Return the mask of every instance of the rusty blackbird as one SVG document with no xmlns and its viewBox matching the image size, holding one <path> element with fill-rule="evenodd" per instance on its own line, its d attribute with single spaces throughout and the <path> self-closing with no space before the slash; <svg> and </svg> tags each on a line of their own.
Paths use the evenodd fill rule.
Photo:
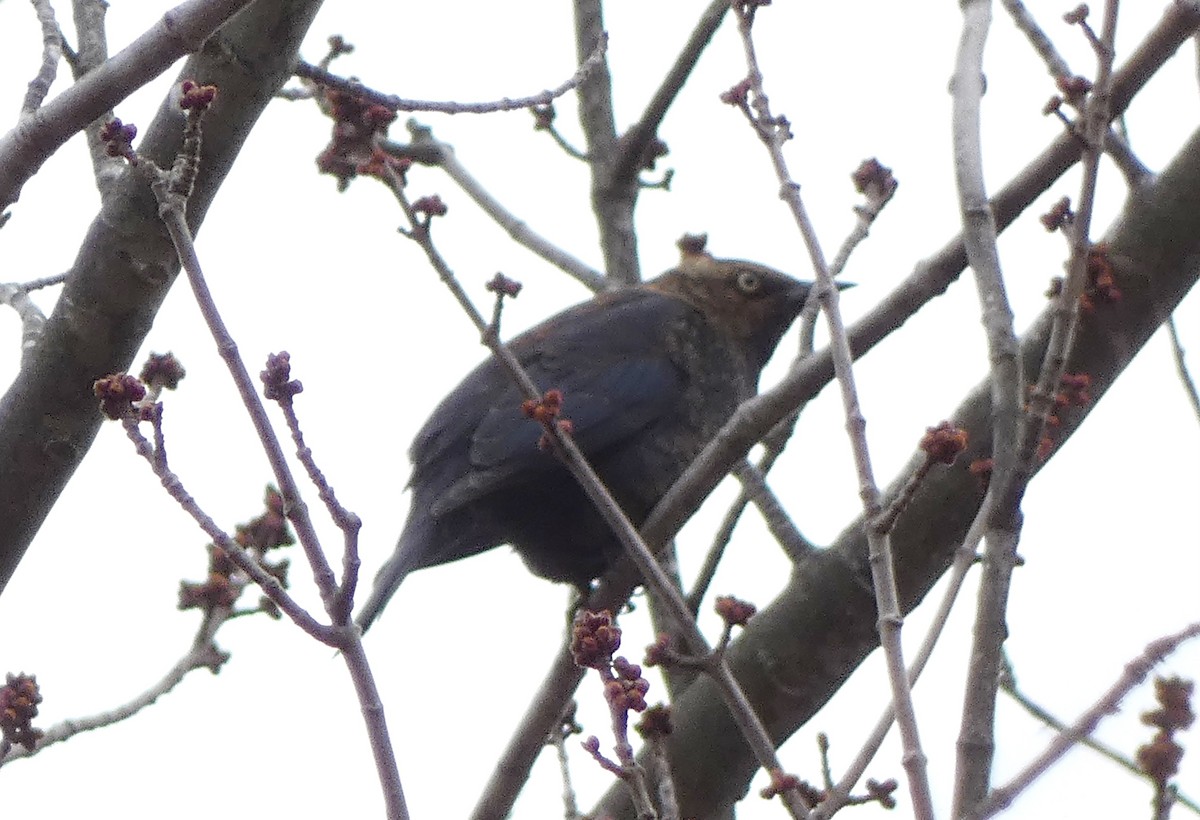
<svg viewBox="0 0 1200 820">
<path fill-rule="evenodd" d="M 812 286 L 759 264 L 689 253 L 676 268 L 643 285 L 605 293 L 550 318 L 514 339 L 509 346 L 540 390 L 558 389 L 562 396 L 562 417 L 570 421 L 575 441 L 633 523 L 638 526 L 741 401 L 755 394 L 760 372 L 805 301 Z M 365 631 L 410 571 L 464 558 L 508 542 L 536 575 L 585 587 L 607 569 L 623 548 L 556 455 L 537 445 L 544 430 L 521 412 L 522 396 L 505 370 L 491 357 L 475 369 L 437 406 L 410 448 L 412 507 L 395 551 L 377 574 L 373 591 L 356 618 Z"/>
</svg>

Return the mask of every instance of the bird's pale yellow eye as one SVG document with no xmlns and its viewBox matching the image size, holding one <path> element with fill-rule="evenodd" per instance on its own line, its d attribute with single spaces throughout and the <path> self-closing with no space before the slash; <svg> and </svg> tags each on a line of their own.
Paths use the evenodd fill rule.
<svg viewBox="0 0 1200 820">
<path fill-rule="evenodd" d="M 762 279 L 760 275 L 754 272 L 748 271 L 744 271 L 738 274 L 736 281 L 738 289 L 745 294 L 755 294 L 761 287 L 762 283 Z"/>
</svg>

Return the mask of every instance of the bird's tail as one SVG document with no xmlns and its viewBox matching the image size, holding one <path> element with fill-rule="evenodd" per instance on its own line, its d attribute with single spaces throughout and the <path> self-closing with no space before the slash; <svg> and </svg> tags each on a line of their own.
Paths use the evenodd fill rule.
<svg viewBox="0 0 1200 820">
<path fill-rule="evenodd" d="M 430 535 L 423 530 L 431 529 L 430 520 L 427 516 L 414 516 L 418 521 L 410 521 L 402 533 L 395 550 L 376 575 L 371 593 L 359 609 L 355 621 L 364 634 L 378 617 L 409 572 L 420 565 L 415 559 L 419 552 L 414 547 L 424 542 Z"/>
</svg>

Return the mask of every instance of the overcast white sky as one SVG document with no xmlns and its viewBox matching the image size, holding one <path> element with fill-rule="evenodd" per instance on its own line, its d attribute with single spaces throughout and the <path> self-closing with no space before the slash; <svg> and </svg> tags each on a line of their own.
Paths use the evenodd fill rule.
<svg viewBox="0 0 1200 820">
<path fill-rule="evenodd" d="M 383 189 L 361 180 L 342 196 L 313 167 L 329 128 L 311 104 L 277 101 L 268 109 L 207 217 L 198 244 L 215 296 L 254 373 L 269 352 L 287 349 L 306 390 L 297 403 L 310 443 L 344 503 L 363 518 L 364 579 L 389 555 L 406 513 L 407 444 L 433 405 L 484 354 L 464 317 L 411 244 L 394 231 L 403 220 Z M 1070 720 L 1102 692 L 1147 642 L 1200 617 L 1200 429 L 1175 378 L 1165 335 L 1159 333 L 1027 494 L 1022 567 L 1014 583 L 1009 646 L 1021 683 L 1049 709 Z M 60 746 L 0 773 L 0 799 L 11 816 L 236 817 L 267 816 L 380 816 L 377 784 L 344 666 L 288 624 L 250 618 L 228 625 L 218 642 L 234 656 L 218 677 L 200 673 L 128 723 Z M 860 285 L 841 300 L 853 320 L 957 231 L 947 91 L 959 27 L 958 5 L 778 3 L 762 11 L 759 46 L 774 107 L 795 124 L 787 154 L 829 255 L 852 225 L 850 172 L 869 155 L 893 168 L 901 189 L 845 273 Z M 199 615 L 175 611 L 178 579 L 203 577 L 205 537 L 163 494 L 116 424 L 106 427 L 0 600 L 0 668 L 38 674 L 44 724 L 113 707 L 157 679 L 187 647 Z M 414 818 L 465 816 L 559 643 L 568 591 L 530 577 L 508 549 L 412 576 L 368 639 Z M 359 0 L 330 5 L 315 24 L 303 56 L 316 61 L 335 32 L 359 48 L 334 67 L 380 89 L 415 98 L 478 100 L 531 93 L 559 83 L 575 68 L 568 3 L 378 4 Z M 807 278 L 806 258 L 756 138 L 717 95 L 745 75 L 735 29 L 725 25 L 662 129 L 676 173 L 671 192 L 645 191 L 638 210 L 641 258 L 647 275 L 672 266 L 680 233 L 707 232 L 715 255 L 752 258 Z M 861 362 L 857 371 L 876 473 L 886 483 L 904 463 L 925 427 L 940 421 L 985 374 L 986 358 L 973 287 L 968 276 Z M 146 351 L 174 350 L 189 372 L 180 390 L 165 400 L 171 463 L 209 513 L 230 527 L 255 515 L 269 473 L 186 287 L 175 287 L 148 338 Z M 526 112 L 482 117 L 421 116 L 475 174 L 531 228 L 599 267 L 585 170 L 533 130 Z M 440 246 L 470 292 L 486 305 L 482 284 L 498 269 L 527 285 L 504 314 L 510 334 L 586 296 L 582 289 L 512 243 L 438 171 L 411 171 L 412 193 L 439 193 L 451 209 L 436 227 Z M 76 138 L 27 186 L 0 238 L 1 281 L 21 281 L 68 269 L 98 203 L 82 141 Z M 1053 87 L 1033 53 L 998 9 L 988 53 L 985 115 L 988 185 L 995 191 L 1059 131 L 1039 110 Z M 808 537 L 827 544 L 860 509 L 837 397 L 827 390 L 805 415 L 799 438 L 770 481 Z M 619 128 L 635 119 L 705 3 L 611 3 L 608 16 Z M 1016 804 L 1009 816 L 1145 816 L 1151 790 L 1088 752 L 1077 752 Z M 916 696 L 938 806 L 947 811 L 972 603 L 965 601 Z M 849 760 L 887 697 L 880 659 L 872 656 L 839 694 L 781 753 L 789 769 L 816 780 L 815 732 L 831 733 L 835 770 Z M 1134 104 L 1129 123 L 1135 150 L 1157 170 L 1199 122 L 1193 53 L 1186 48 Z M 1047 280 L 1060 272 L 1066 243 L 1042 230 L 1035 217 L 1078 184 L 1072 174 L 1004 236 L 1000 249 L 1020 329 L 1042 309 Z M 39 60 L 40 37 L 29 5 L 0 1 L 1 107 L 10 126 Z M 735 542 L 737 559 L 715 586 L 765 606 L 787 575 L 783 558 L 752 515 Z M 1052 737 L 1001 697 L 997 778 L 1011 774 Z M 516 810 L 519 818 L 559 815 L 557 767 L 547 754 Z M 1151 735 L 1136 719 L 1153 701 L 1145 687 L 1099 733 L 1130 753 Z M 683 533 L 683 561 L 693 569 L 733 487 L 727 484 Z M 108 15 L 113 52 L 143 31 L 160 10 L 115 2 Z M 1087 46 L 1058 20 L 1059 4 L 1031 3 L 1079 73 L 1092 71 Z M 1159 16 L 1158 4 L 1125 4 L 1117 45 L 1124 56 Z M 174 72 L 117 109 L 122 119 L 146 126 Z M 18 367 L 18 320 L 0 311 L 0 384 Z M 1200 369 L 1200 305 L 1194 293 L 1177 314 L 1195 368 Z M 578 788 L 585 808 L 610 780 L 577 753 Z M 1105 168 L 1096 234 L 1121 207 L 1120 179 Z M 581 692 L 586 729 L 609 745 L 597 686 Z M 1200 746 L 1192 730 L 1180 786 L 1200 797 Z M 1162 670 L 1200 678 L 1200 649 L 1191 645 Z M 903 778 L 896 745 L 888 745 L 868 775 Z M 629 655 L 650 641 L 646 623 L 626 619 Z M 319 611 L 305 569 L 293 566 L 295 593 Z M 780 817 L 780 809 L 752 799 L 739 817 Z M 573 99 L 559 103 L 559 125 L 576 137 Z M 928 616 L 921 609 L 907 623 L 914 645 Z M 1156 427 L 1167 446 L 1146 446 L 1146 427 Z"/>
</svg>

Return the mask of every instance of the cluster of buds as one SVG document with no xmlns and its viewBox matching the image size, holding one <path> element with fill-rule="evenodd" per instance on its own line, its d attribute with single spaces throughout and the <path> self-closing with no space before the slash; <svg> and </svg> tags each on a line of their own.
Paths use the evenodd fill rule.
<svg viewBox="0 0 1200 820">
<path fill-rule="evenodd" d="M 16 675 L 9 673 L 6 677 L 6 684 L 0 688 L 0 732 L 7 743 L 23 746 L 27 751 L 32 751 L 43 735 L 42 731 L 32 727 L 32 721 L 38 714 L 37 706 L 42 700 L 35 676 L 22 673 Z"/>
<path fill-rule="evenodd" d="M 1048 212 L 1038 218 L 1048 232 L 1061 231 L 1074 222 L 1075 215 L 1070 206 L 1070 197 L 1064 196 L 1055 203 Z"/>
<path fill-rule="evenodd" d="M 642 712 L 646 710 L 648 705 L 645 699 L 650 684 L 642 675 L 642 667 L 618 655 L 612 662 L 612 670 L 614 674 L 605 684 L 605 697 L 611 709 L 615 711 L 629 711 Z"/>
<path fill-rule="evenodd" d="M 260 378 L 264 385 L 264 397 L 272 401 L 276 401 L 282 404 L 290 404 L 293 397 L 303 391 L 303 386 L 300 381 L 290 379 L 290 355 L 286 350 L 276 354 L 269 354 L 267 360 L 265 369 L 260 372 Z"/>
<path fill-rule="evenodd" d="M 192 115 L 197 115 L 205 112 L 215 99 L 218 87 L 210 85 L 201 85 L 191 80 L 184 80 L 181 85 L 181 92 L 180 107 Z"/>
<path fill-rule="evenodd" d="M 1158 729 L 1151 742 L 1138 748 L 1137 759 L 1139 766 L 1151 779 L 1161 791 L 1166 789 L 1168 783 L 1177 773 L 1184 749 L 1175 739 L 1175 733 L 1189 728 L 1196 718 L 1190 703 L 1194 687 L 1192 682 L 1174 677 L 1155 679 L 1155 694 L 1161 708 L 1142 714 L 1142 722 Z"/>
<path fill-rule="evenodd" d="M 757 610 L 754 604 L 737 598 L 733 596 L 717 596 L 714 607 L 717 613 L 728 627 L 738 626 L 745 627 L 750 619 L 756 614 Z"/>
<path fill-rule="evenodd" d="M 291 545 L 295 543 L 285 516 L 283 498 L 276 488 L 268 486 L 264 496 L 265 511 L 259 516 L 246 524 L 240 525 L 236 528 L 235 541 L 244 548 L 262 554 L 272 549 Z"/>
<path fill-rule="evenodd" d="M 751 79 L 747 78 L 740 81 L 729 89 L 721 93 L 719 97 L 720 101 L 726 104 L 744 108 L 748 105 L 749 95 L 753 87 L 753 83 Z"/>
<path fill-rule="evenodd" d="M 379 147 L 378 139 L 386 134 L 388 128 L 396 118 L 396 112 L 383 105 L 370 102 L 361 96 L 333 89 L 325 91 L 325 110 L 334 121 L 330 143 L 317 158 L 319 172 L 334 175 L 338 180 L 338 190 L 344 190 L 355 176 L 364 175 L 382 178 L 393 172 L 402 179 L 412 163 L 411 158 L 391 156 Z"/>
<path fill-rule="evenodd" d="M 120 157 L 125 159 L 132 165 L 136 165 L 138 161 L 137 155 L 131 144 L 137 133 L 137 125 L 124 123 L 118 118 L 114 118 L 101 127 L 99 134 L 99 138 L 105 145 L 106 154 L 111 157 Z"/>
<path fill-rule="evenodd" d="M 448 211 L 448 207 L 441 199 L 439 195 L 434 194 L 429 196 L 421 197 L 412 203 L 412 208 L 414 212 L 425 216 L 427 220 L 436 216 L 444 216 Z"/>
<path fill-rule="evenodd" d="M 1060 415 L 1066 409 L 1072 407 L 1083 407 L 1089 405 L 1092 400 L 1090 375 L 1085 373 L 1064 373 L 1060 379 L 1058 388 L 1053 397 L 1053 409 L 1046 419 L 1047 433 L 1052 432 L 1061 426 L 1062 422 Z M 1055 442 L 1051 435 L 1047 434 L 1039 441 L 1036 455 L 1039 460 L 1045 460 L 1053 450 Z"/>
<path fill-rule="evenodd" d="M 177 606 L 179 610 L 200 609 L 206 612 L 219 608 L 232 607 L 242 592 L 242 586 L 234 582 L 233 577 L 236 567 L 223 549 L 211 543 L 208 548 L 209 554 L 209 568 L 206 581 L 202 583 L 181 581 Z"/>
<path fill-rule="evenodd" d="M 545 425 L 553 422 L 560 414 L 563 402 L 563 393 L 557 389 L 546 390 L 540 400 L 526 399 L 521 406 L 521 411 L 524 416 Z"/>
<path fill-rule="evenodd" d="M 1115 271 L 1108 253 L 1108 247 L 1103 244 L 1098 244 L 1089 249 L 1086 265 L 1087 277 L 1083 294 L 1080 301 L 1081 308 L 1086 311 L 1092 310 L 1097 303 L 1113 304 L 1121 300 L 1122 292 L 1116 284 Z"/>
<path fill-rule="evenodd" d="M 942 421 L 938 425 L 926 429 L 926 433 L 920 441 L 919 447 L 926 455 L 929 462 L 951 465 L 966 448 L 969 438 L 967 431 L 955 426 L 948 421 Z"/>
<path fill-rule="evenodd" d="M 621 643 L 621 631 L 608 609 L 597 613 L 581 609 L 575 616 L 572 630 L 571 653 L 577 666 L 599 670 L 605 680 L 605 696 L 612 710 L 622 712 L 630 710 L 641 712 L 646 709 L 645 695 L 650 685 L 642 675 L 642 667 L 614 654 Z"/>
<path fill-rule="evenodd" d="M 584 668 L 603 669 L 611 664 L 613 655 L 621 644 L 621 630 L 610 612 L 606 610 L 597 613 L 581 609 L 574 618 L 570 651 L 576 665 Z"/>
<path fill-rule="evenodd" d="M 93 393 L 100 401 L 101 412 L 110 420 L 120 420 L 138 412 L 134 405 L 146 397 L 146 386 L 138 379 L 130 374 L 120 373 L 110 375 L 95 381 L 93 385 Z"/>
<path fill-rule="evenodd" d="M 276 488 L 268 486 L 264 498 L 265 510 L 261 515 L 236 528 L 235 542 L 250 553 L 253 559 L 284 587 L 288 587 L 289 560 L 268 561 L 265 556 L 268 551 L 295 543 L 284 514 L 283 497 Z M 233 607 L 246 585 L 243 579 L 235 578 L 237 567 L 226 551 L 210 543 L 208 575 L 204 583 L 181 582 L 178 606 L 180 610 L 197 609 L 206 610 Z M 260 602 L 260 608 L 274 617 L 278 614 L 273 604 L 265 596 Z"/>
<path fill-rule="evenodd" d="M 153 389 L 166 389 L 173 390 L 177 388 L 181 380 L 186 376 L 186 372 L 181 363 L 171 352 L 163 354 L 150 353 L 139 375 L 141 381 Z"/>
<path fill-rule="evenodd" d="M 891 169 L 882 165 L 876 158 L 869 158 L 861 163 L 851 176 L 854 185 L 857 192 L 865 196 L 870 202 L 886 202 L 894 193 L 898 186 L 898 182 L 895 178 Z"/>
<path fill-rule="evenodd" d="M 507 276 L 501 272 L 497 272 L 493 277 L 485 286 L 486 290 L 504 297 L 515 298 L 518 296 L 523 287 L 522 283 Z"/>
<path fill-rule="evenodd" d="M 660 703 L 649 707 L 642 714 L 641 718 L 634 728 L 644 739 L 652 741 L 664 738 L 672 732 L 672 720 L 670 707 Z"/>
<path fill-rule="evenodd" d="M 563 434 L 569 436 L 573 433 L 573 423 L 568 419 L 559 418 L 563 402 L 563 393 L 557 389 L 551 389 L 546 391 L 540 399 L 536 400 L 528 399 L 522 402 L 521 409 L 522 414 L 546 427 L 553 425 Z M 540 437 L 538 444 L 540 450 L 549 450 L 555 445 L 548 431 Z"/>
</svg>

